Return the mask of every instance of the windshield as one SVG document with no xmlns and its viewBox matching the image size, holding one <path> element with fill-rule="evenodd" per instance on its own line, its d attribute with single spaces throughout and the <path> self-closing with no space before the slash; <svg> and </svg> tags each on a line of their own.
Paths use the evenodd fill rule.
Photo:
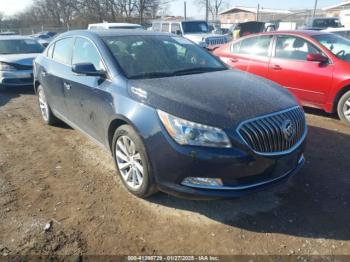
<svg viewBox="0 0 350 262">
<path fill-rule="evenodd" d="M 35 53 L 39 53 L 43 52 L 44 49 L 45 48 L 36 41 L 31 39 L 12 39 L 10 40 L 0 40 L 0 54 L 22 54 Z"/>
<path fill-rule="evenodd" d="M 317 40 L 319 42 L 339 58 L 346 61 L 350 61 L 350 41 L 347 39 L 335 34 L 324 34 L 320 35 L 316 35 L 312 37 Z"/>
<path fill-rule="evenodd" d="M 173 36 L 151 36 L 114 36 L 104 37 L 105 42 L 120 66 L 128 78 L 132 79 L 153 78 L 165 77 L 189 74 L 195 74 L 213 71 L 225 70 L 227 69 L 219 60 L 215 58 L 203 49 L 190 41 L 184 38 Z"/>
<path fill-rule="evenodd" d="M 194 33 L 208 33 L 209 31 L 209 27 L 207 23 L 203 21 L 204 22 L 200 22 L 196 21 L 197 22 L 182 22 L 182 24 L 183 30 L 185 34 Z"/>
<path fill-rule="evenodd" d="M 313 22 L 313 27 L 320 28 L 337 28 L 342 27 L 341 23 L 339 19 L 315 19 Z"/>
</svg>

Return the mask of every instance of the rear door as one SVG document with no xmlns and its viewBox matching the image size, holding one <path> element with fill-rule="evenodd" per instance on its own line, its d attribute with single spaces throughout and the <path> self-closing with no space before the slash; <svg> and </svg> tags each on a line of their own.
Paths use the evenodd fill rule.
<svg viewBox="0 0 350 262">
<path fill-rule="evenodd" d="M 272 40 L 273 36 L 267 35 L 260 36 L 250 37 L 233 44 L 230 51 L 230 56 L 227 62 L 232 67 L 258 75 L 263 77 L 267 77 L 268 73 L 268 68 L 271 52 L 271 48 Z"/>
<path fill-rule="evenodd" d="M 331 87 L 333 74 L 333 64 L 329 63 L 320 64 L 319 62 L 315 62 L 307 61 L 307 54 L 312 53 L 322 53 L 318 48 L 306 39 L 295 36 L 284 35 L 276 36 L 275 45 L 275 50 L 270 62 L 268 78 L 280 84 L 288 89 L 292 92 L 302 101 L 304 105 L 313 105 L 318 107 L 325 102 L 327 94 Z"/>
<path fill-rule="evenodd" d="M 45 67 L 41 71 L 44 86 L 45 86 L 50 105 L 52 109 L 62 115 L 67 116 L 67 107 L 65 95 L 64 90 L 64 85 L 68 80 L 71 74 L 71 64 L 70 66 L 72 50 L 74 38 L 64 38 L 66 39 L 59 40 L 52 45 L 48 51 L 48 55 L 47 56 L 48 60 Z"/>
</svg>

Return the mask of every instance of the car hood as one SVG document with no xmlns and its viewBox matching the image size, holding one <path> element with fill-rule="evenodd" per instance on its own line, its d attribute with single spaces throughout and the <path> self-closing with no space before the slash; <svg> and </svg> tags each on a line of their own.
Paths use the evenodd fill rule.
<svg viewBox="0 0 350 262">
<path fill-rule="evenodd" d="M 153 79 L 133 80 L 129 80 L 129 91 L 132 97 L 155 108 L 188 120 L 222 128 L 231 128 L 248 119 L 293 107 L 298 105 L 295 99 L 287 90 L 272 82 L 245 72 L 234 70 L 227 70 L 215 72 Z M 141 93 L 147 92 L 146 96 L 138 95 L 130 90 L 141 89 Z"/>
<path fill-rule="evenodd" d="M 32 54 L 17 54 L 1 55 L 0 53 L 0 62 L 6 62 L 6 63 L 22 65 L 26 66 L 30 66 L 33 64 L 33 60 L 40 54 L 34 53 Z"/>
</svg>

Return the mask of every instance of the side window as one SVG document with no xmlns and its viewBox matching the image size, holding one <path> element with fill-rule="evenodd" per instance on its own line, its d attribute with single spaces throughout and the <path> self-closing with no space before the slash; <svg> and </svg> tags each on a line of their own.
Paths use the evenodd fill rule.
<svg viewBox="0 0 350 262">
<path fill-rule="evenodd" d="M 72 64 L 87 63 L 92 63 L 98 71 L 99 70 L 104 70 L 103 64 L 99 54 L 94 45 L 88 40 L 81 38 L 77 38 L 74 47 L 72 62 Z"/>
<path fill-rule="evenodd" d="M 241 41 L 240 49 L 239 53 L 244 54 L 251 55 L 264 56 L 268 56 L 269 54 L 269 49 L 272 37 L 273 36 L 261 36 L 257 37 L 252 37 L 245 39 Z"/>
<path fill-rule="evenodd" d="M 238 42 L 233 44 L 232 44 L 231 48 L 231 52 L 235 54 L 238 54 L 240 49 L 241 43 L 241 41 Z"/>
<path fill-rule="evenodd" d="M 154 23 L 152 26 L 152 30 L 157 32 L 161 31 L 161 24 L 159 23 Z"/>
<path fill-rule="evenodd" d="M 46 54 L 48 58 L 52 58 L 53 52 L 55 45 L 56 44 L 53 44 L 47 49 L 47 53 Z"/>
<path fill-rule="evenodd" d="M 162 26 L 162 32 L 169 32 L 169 23 L 163 23 Z"/>
<path fill-rule="evenodd" d="M 313 45 L 307 41 L 301 38 L 292 36 L 279 36 L 277 37 L 276 46 L 275 57 L 284 59 L 297 60 L 302 60 L 306 61 L 307 59 L 307 55 L 311 53 L 320 53 L 320 51 Z"/>
<path fill-rule="evenodd" d="M 71 59 L 72 49 L 74 41 L 74 38 L 65 38 L 67 39 L 60 40 L 55 43 L 55 47 L 53 53 L 53 59 L 57 61 L 58 62 L 68 65 L 71 65 Z"/>
<path fill-rule="evenodd" d="M 180 24 L 176 23 L 172 23 L 171 26 L 171 33 L 176 34 L 180 31 L 181 32 Z"/>
</svg>

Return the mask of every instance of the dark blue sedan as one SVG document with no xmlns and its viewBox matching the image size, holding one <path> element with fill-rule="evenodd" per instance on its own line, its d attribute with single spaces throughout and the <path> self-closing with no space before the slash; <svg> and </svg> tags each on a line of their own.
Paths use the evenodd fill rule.
<svg viewBox="0 0 350 262">
<path fill-rule="evenodd" d="M 139 197 L 147 197 L 160 190 L 174 195 L 202 199 L 236 197 L 280 183 L 298 171 L 304 162 L 303 154 L 307 132 L 303 110 L 289 92 L 274 83 L 244 72 L 228 69 L 223 63 L 193 42 L 175 35 L 142 31 L 114 30 L 97 31 L 72 31 L 58 36 L 34 62 L 35 89 L 44 121 L 50 125 L 63 121 L 82 132 L 112 153 L 122 180 L 128 190 Z"/>
</svg>

